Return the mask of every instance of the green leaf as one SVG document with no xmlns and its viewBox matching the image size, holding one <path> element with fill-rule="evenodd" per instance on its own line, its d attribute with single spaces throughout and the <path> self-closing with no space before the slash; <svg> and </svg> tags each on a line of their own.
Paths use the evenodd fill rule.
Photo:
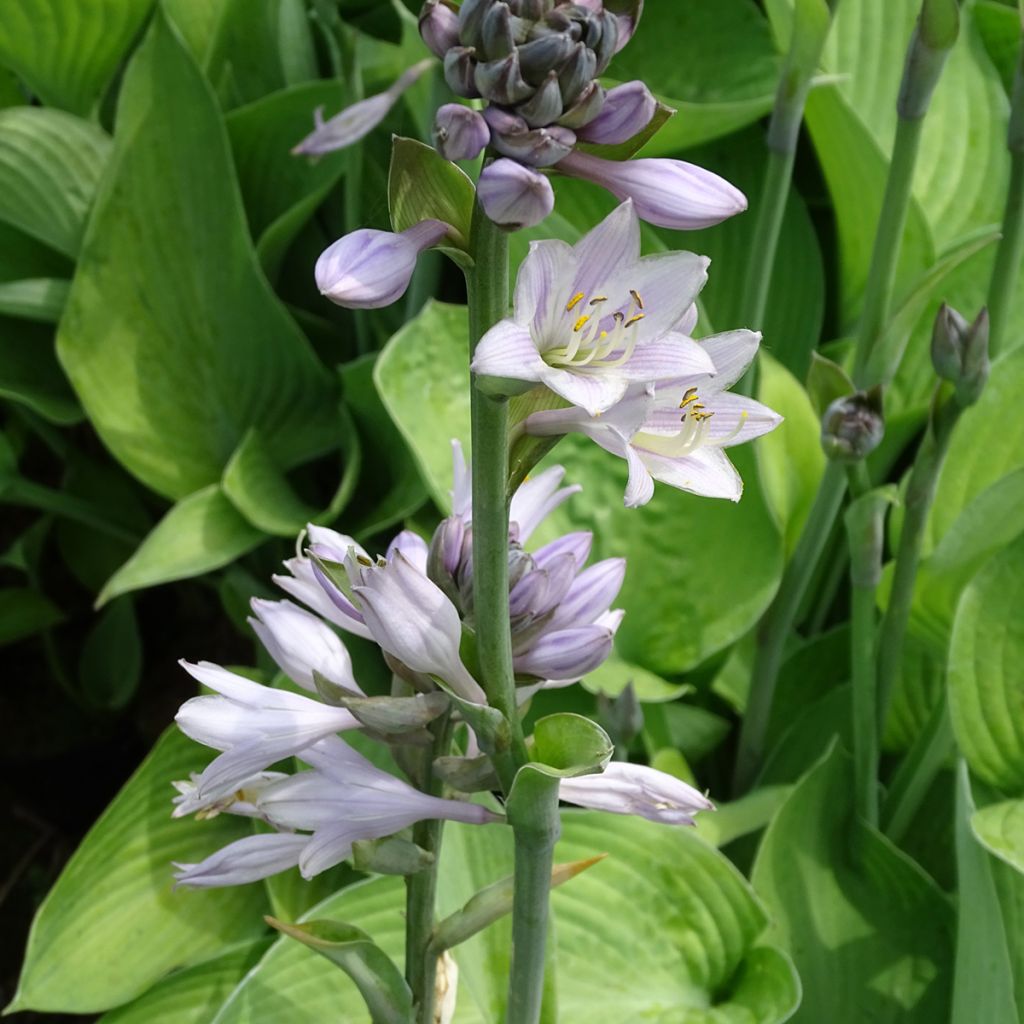
<svg viewBox="0 0 1024 1024">
<path fill-rule="evenodd" d="M 1007 95 L 1011 92 L 1021 37 L 1021 23 L 1019 14 L 1011 5 L 993 0 L 981 0 L 975 5 L 973 14 L 979 35 L 993 64 L 997 68 Z"/>
<path fill-rule="evenodd" d="M 990 808 L 976 812 L 966 762 L 961 760 L 956 775 L 956 803 L 955 826 L 959 891 L 958 931 L 951 1024 L 974 1024 L 979 1021 L 996 1021 L 1015 1024 L 1019 1021 L 1014 1000 L 1014 979 L 1007 947 L 1001 927 L 995 927 L 1002 917 L 989 856 L 976 836 L 978 817 Z"/>
<path fill-rule="evenodd" d="M 717 805 L 714 813 L 700 814 L 696 820 L 696 832 L 703 840 L 716 847 L 721 848 L 737 839 L 762 830 L 770 823 L 791 792 L 791 786 L 764 786 L 757 789 L 735 801 Z"/>
<path fill-rule="evenodd" d="M 842 366 L 817 352 L 812 352 L 807 379 L 807 392 L 814 412 L 819 419 L 835 400 L 852 395 L 857 389 L 849 375 Z"/>
<path fill-rule="evenodd" d="M 99 1024 L 207 1024 L 226 998 L 265 951 L 268 942 L 262 941 L 241 945 L 237 949 L 191 968 L 177 971 L 159 981 L 141 996 L 125 1006 L 110 1011 L 101 1018 Z"/>
<path fill-rule="evenodd" d="M 974 834 L 986 849 L 1019 872 L 1024 873 L 1024 800 L 1012 800 L 986 806 L 973 813 L 970 824 Z"/>
<path fill-rule="evenodd" d="M 346 973 L 357 986 L 370 1013 L 373 1024 L 413 1024 L 412 994 L 393 960 L 376 945 L 364 931 L 340 921 L 316 920 L 297 925 L 288 924 L 268 917 L 268 922 L 277 930 L 317 952 Z"/>
<path fill-rule="evenodd" d="M 771 109 L 781 64 L 766 19 L 752 0 L 718 0 L 713 6 L 698 0 L 683 0 L 671 5 L 647 3 L 635 36 L 615 59 L 608 72 L 609 77 L 621 82 L 636 78 L 648 82 L 661 101 L 679 111 L 648 146 L 643 155 L 663 155 L 725 135 L 759 119 Z"/>
<path fill-rule="evenodd" d="M 388 183 L 389 208 L 393 227 L 396 232 L 404 231 L 425 219 L 435 219 L 449 224 L 455 230 L 445 237 L 455 246 L 464 250 L 468 245 L 475 190 L 472 182 L 464 172 L 453 163 L 445 160 L 431 147 L 411 139 L 396 136 L 393 140 L 392 155 Z"/>
<path fill-rule="evenodd" d="M 604 730 L 594 722 L 582 716 L 568 713 L 559 713 L 539 719 L 534 725 L 532 756 L 538 767 L 551 771 L 559 777 L 569 777 L 603 770 L 614 752 L 614 747 Z"/>
<path fill-rule="evenodd" d="M 762 354 L 759 364 L 759 400 L 784 415 L 785 419 L 778 427 L 759 441 L 756 447 L 757 462 L 765 498 L 786 540 L 787 553 L 792 553 L 815 498 L 826 461 L 820 442 L 820 424 L 807 393 L 791 373 L 767 354 Z"/>
<path fill-rule="evenodd" d="M 98 1012 L 134 998 L 171 970 L 207 961 L 234 944 L 253 939 L 262 932 L 262 888 L 253 886 L 199 892 L 172 887 L 172 861 L 196 862 L 223 845 L 250 833 L 247 823 L 224 815 L 211 821 L 170 818 L 171 782 L 203 767 L 203 750 L 171 727 L 86 836 L 37 913 L 33 923 L 18 990 L 10 1008 L 79 1013 Z"/>
<path fill-rule="evenodd" d="M 39 591 L 29 588 L 18 588 L 10 587 L 0 589 L 0 646 L 16 642 L 26 637 L 50 628 L 63 620 L 64 614 L 52 601 Z"/>
<path fill-rule="evenodd" d="M 951 717 L 958 744 L 972 770 L 980 779 L 1009 793 L 1024 793 L 1024 681 L 1018 668 L 1024 663 L 1024 628 L 1018 610 L 1024 594 L 1024 538 L 1020 538 L 984 567 L 964 592 L 957 608 L 950 645 L 948 674 Z"/>
<path fill-rule="evenodd" d="M 149 12 L 153 0 L 97 0 L 84 6 L 76 0 L 20 0 L 16 5 L 7 5 L 0 27 L 0 63 L 17 73 L 43 102 L 85 116 L 92 113 Z"/>
<path fill-rule="evenodd" d="M 287 469 L 329 448 L 336 428 L 332 380 L 260 273 L 247 233 L 224 129 L 212 96 L 194 63 L 160 13 L 125 74 L 113 154 L 92 218 L 58 338 L 58 354 L 95 428 L 115 457 L 152 489 L 178 499 L 219 480 L 223 468 L 251 426 L 259 425 L 277 462 Z"/>
<path fill-rule="evenodd" d="M 613 652 L 600 667 L 589 673 L 581 682 L 584 689 L 594 694 L 603 694 L 610 698 L 618 697 L 628 685 L 632 684 L 637 698 L 641 703 L 657 703 L 674 700 L 690 689 L 688 684 L 672 683 L 641 667 L 624 661 Z"/>
<path fill-rule="evenodd" d="M 662 827 L 644 820 L 585 812 L 567 812 L 556 855 L 560 861 L 585 860 L 602 851 L 609 857 L 551 894 L 556 926 L 560 1021 L 612 1024 L 641 1020 L 662 1024 L 709 1024 L 713 1020 L 776 1024 L 788 1019 L 799 999 L 798 984 L 788 959 L 776 949 L 758 944 L 767 919 L 749 885 L 728 860 L 688 830 Z M 369 1019 L 354 986 L 342 975 L 294 944 L 280 940 L 241 984 L 215 1019 L 215 1024 L 321 1024 L 325 1017 L 361 1024 Z M 512 861 L 509 829 L 447 826 L 440 875 L 439 915 L 457 912 L 479 889 L 509 875 Z M 455 1024 L 498 1024 L 503 1020 L 509 958 L 507 918 L 459 945 L 453 952 L 460 971 Z M 402 888 L 397 879 L 383 878 L 349 887 L 312 911 L 310 917 L 339 916 L 362 929 L 394 960 L 403 949 Z M 642 851 L 643 872 L 637 870 L 638 851 Z"/>
<path fill-rule="evenodd" d="M 23 404 L 47 420 L 60 425 L 69 425 L 82 421 L 82 412 L 54 354 L 52 330 L 49 326 L 0 316 L 0 396 Z"/>
<path fill-rule="evenodd" d="M 57 323 L 65 305 L 71 282 L 52 278 L 34 278 L 0 283 L 0 315 L 18 317 L 48 323 Z"/>
<path fill-rule="evenodd" d="M 536 534 L 538 545 L 571 530 L 589 529 L 595 532 L 594 558 L 626 556 L 630 568 L 617 603 L 628 612 L 616 639 L 619 656 L 665 677 L 681 673 L 730 644 L 754 625 L 773 594 L 781 571 L 781 547 L 776 529 L 761 494 L 749 449 L 733 449 L 733 456 L 748 486 L 744 498 L 734 506 L 661 488 L 652 504 L 640 510 L 624 509 L 625 465 L 580 436 L 563 439 L 549 461 L 565 465 L 567 481 L 584 485 L 586 499 L 559 508 Z M 441 508 L 448 507 L 451 482 L 451 438 L 469 438 L 469 400 L 466 382 L 468 345 L 465 308 L 432 302 L 389 341 L 378 361 L 374 378 L 385 406 L 415 456 L 432 496 Z M 735 543 L 737 535 L 746 538 L 743 546 Z"/>
<path fill-rule="evenodd" d="M 130 598 L 124 597 L 110 603 L 103 611 L 87 636 L 81 650 L 78 667 L 78 677 L 83 694 L 92 706 L 107 710 L 117 710 L 125 706 L 135 693 L 140 679 L 142 664 L 142 648 L 133 602 Z"/>
<path fill-rule="evenodd" d="M 268 0 L 255 7 L 249 0 L 224 0 L 205 68 L 226 110 L 255 101 L 286 87 L 310 81 L 318 77 L 310 17 L 302 0 Z"/>
<path fill-rule="evenodd" d="M 131 557 L 107 582 L 97 599 L 97 607 L 127 592 L 199 575 L 227 564 L 263 542 L 264 534 L 249 524 L 216 484 L 188 496 L 173 506 L 148 535 Z"/>
<path fill-rule="evenodd" d="M 109 157 L 112 140 L 96 125 L 66 112 L 33 107 L 12 107 L 0 111 L 0 218 L 68 256 L 77 255 L 101 174 Z"/>
<path fill-rule="evenodd" d="M 917 865 L 876 832 L 854 819 L 849 761 L 836 747 L 799 783 L 766 832 L 753 869 L 752 881 L 773 919 L 771 938 L 790 950 L 802 981 L 803 999 L 793 1024 L 860 1024 L 867 1019 L 882 1024 L 933 1024 L 948 1014 L 952 965 L 952 911 L 942 892 Z"/>
<path fill-rule="evenodd" d="M 343 150 L 327 154 L 314 161 L 292 155 L 290 151 L 313 127 L 313 111 L 322 106 L 327 118 L 347 104 L 347 93 L 341 83 L 332 81 L 297 85 L 269 95 L 230 112 L 225 119 L 251 233 L 263 268 L 269 278 L 275 279 L 288 246 L 344 172 L 349 159 Z"/>
<path fill-rule="evenodd" d="M 589 153 L 604 159 L 622 161 L 628 159 L 644 148 L 677 112 L 658 100 L 653 115 L 647 125 L 633 136 L 623 142 L 615 144 L 603 144 L 579 142 L 575 148 L 582 152 Z"/>
</svg>

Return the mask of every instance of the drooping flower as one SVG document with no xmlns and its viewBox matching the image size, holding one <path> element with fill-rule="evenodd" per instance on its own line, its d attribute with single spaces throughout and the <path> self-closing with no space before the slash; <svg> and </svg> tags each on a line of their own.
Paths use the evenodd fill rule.
<svg viewBox="0 0 1024 1024">
<path fill-rule="evenodd" d="M 425 220 L 404 231 L 396 233 L 372 229 L 360 229 L 343 236 L 326 249 L 318 258 L 315 269 L 315 279 L 320 292 L 339 306 L 356 309 L 370 309 L 388 306 L 402 296 L 408 288 L 420 253 L 438 243 L 450 231 L 450 226 L 438 220 Z"/>
<path fill-rule="evenodd" d="M 630 470 L 624 502 L 630 508 L 649 502 L 656 480 L 699 495 L 739 500 L 743 482 L 722 449 L 753 439 L 774 429 L 783 418 L 761 403 L 725 390 L 741 377 L 757 350 L 761 335 L 742 329 L 706 338 L 700 344 L 713 363 L 716 373 L 689 376 L 637 388 L 599 418 L 578 407 L 537 412 L 527 418 L 523 427 L 528 434 L 547 436 L 581 432 L 613 454 L 626 459 Z"/>
<path fill-rule="evenodd" d="M 361 140 L 384 119 L 404 92 L 414 84 L 435 63 L 430 58 L 419 62 L 407 70 L 385 91 L 355 103 L 328 120 L 323 119 L 321 106 L 314 113 L 315 129 L 292 149 L 292 154 L 318 156 L 350 146 Z"/>
<path fill-rule="evenodd" d="M 496 378 L 491 390 L 509 390 L 507 380 L 540 384 L 595 416 L 607 411 L 625 395 L 628 386 L 715 372 L 706 350 L 677 329 L 689 316 L 690 310 L 706 279 L 707 258 L 679 251 L 641 258 L 639 224 L 632 201 L 625 202 L 573 247 L 557 240 L 533 243 L 517 277 L 513 316 L 494 325 L 479 342 L 470 369 L 480 377 Z"/>
<path fill-rule="evenodd" d="M 701 811 L 714 810 L 714 804 L 693 787 L 669 774 L 647 766 L 613 761 L 602 772 L 562 780 L 559 785 L 560 798 L 576 805 L 606 812 L 640 816 L 656 822 L 673 825 L 694 825 L 693 815 Z"/>
<path fill-rule="evenodd" d="M 304 877 L 310 878 L 350 857 L 354 841 L 383 838 L 427 818 L 452 820 L 473 824 L 487 824 L 501 819 L 478 804 L 429 796 L 373 765 L 338 737 L 327 737 L 299 753 L 300 758 L 313 768 L 276 781 L 262 789 L 255 801 L 259 816 L 281 832 L 243 838 L 225 847 L 198 864 L 179 864 L 178 883 L 199 888 L 241 884 L 262 879 L 297 865 Z"/>
<path fill-rule="evenodd" d="M 309 697 L 259 684 L 208 662 L 193 664 L 182 661 L 182 666 L 197 680 L 214 691 L 215 695 L 201 695 L 186 701 L 179 710 L 175 719 L 181 731 L 194 740 L 221 752 L 195 780 L 195 791 L 186 803 L 191 811 L 218 804 L 226 796 L 245 786 L 256 775 L 283 758 L 296 754 L 325 737 L 340 731 L 360 727 L 358 720 L 344 709 L 326 705 Z"/>
</svg>

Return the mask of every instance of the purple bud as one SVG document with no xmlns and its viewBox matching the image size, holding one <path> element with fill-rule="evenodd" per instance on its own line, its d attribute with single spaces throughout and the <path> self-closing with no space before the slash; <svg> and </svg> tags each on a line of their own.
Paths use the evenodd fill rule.
<svg viewBox="0 0 1024 1024">
<path fill-rule="evenodd" d="M 552 71 L 529 100 L 517 108 L 518 112 L 530 127 L 536 128 L 543 127 L 553 124 L 561 115 L 563 106 L 557 73 Z"/>
<path fill-rule="evenodd" d="M 497 2 L 489 10 L 483 20 L 481 32 L 481 49 L 488 59 L 492 60 L 508 56 L 515 48 L 515 40 L 513 34 L 512 16 L 507 3 Z"/>
<path fill-rule="evenodd" d="M 479 46 L 482 40 L 482 33 L 483 21 L 493 4 L 495 0 L 462 0 L 459 10 L 459 31 L 461 40 L 464 45 L 472 47 Z"/>
<path fill-rule="evenodd" d="M 576 101 L 558 120 L 559 124 L 575 130 L 587 125 L 601 113 L 606 97 L 605 91 L 598 81 L 593 81 L 583 89 Z"/>
<path fill-rule="evenodd" d="M 572 554 L 578 566 L 583 566 L 589 556 L 594 535 L 588 531 L 579 531 L 564 535 L 535 551 L 533 557 L 537 567 L 545 568 L 550 564 L 551 560 L 564 553 Z"/>
<path fill-rule="evenodd" d="M 578 43 L 565 66 L 559 74 L 559 81 L 564 105 L 569 106 L 574 102 L 585 87 L 594 79 L 596 72 L 596 58 L 593 52 L 582 43 Z"/>
<path fill-rule="evenodd" d="M 606 188 L 621 200 L 632 198 L 639 217 L 655 225 L 680 230 L 693 230 L 712 226 L 746 209 L 747 201 L 743 193 L 721 177 L 696 165 L 677 160 L 648 158 L 621 162 L 612 161 L 575 151 L 558 164 L 558 170 L 568 175 L 592 181 Z"/>
<path fill-rule="evenodd" d="M 547 217 L 554 207 L 554 194 L 550 183 L 544 175 L 525 167 L 510 159 L 502 158 L 491 163 L 482 171 L 478 184 L 478 197 L 484 211 L 491 220 L 500 225 L 512 229 L 535 226 Z"/>
<path fill-rule="evenodd" d="M 395 233 L 371 229 L 360 229 L 344 236 L 327 248 L 318 259 L 315 270 L 316 281 L 320 292 L 336 304 L 349 308 L 381 308 L 397 300 L 407 290 L 419 252 L 436 244 L 450 230 L 449 225 L 436 220 L 425 220 L 401 233 Z"/>
<path fill-rule="evenodd" d="M 556 609 L 552 622 L 553 626 L 565 627 L 591 624 L 607 611 L 621 588 L 626 570 L 626 561 L 620 557 L 601 561 L 580 573 L 574 580 Z"/>
<path fill-rule="evenodd" d="M 466 530 L 466 525 L 462 516 L 455 515 L 445 518 L 434 532 L 428 557 L 428 576 L 433 579 L 442 573 L 452 577 L 459 567 Z"/>
<path fill-rule="evenodd" d="M 490 128 L 480 113 L 458 104 L 441 105 L 435 116 L 433 135 L 436 149 L 447 160 L 471 160 L 478 156 L 488 143 L 490 138 Z"/>
<path fill-rule="evenodd" d="M 614 145 L 627 141 L 648 126 L 657 109 L 657 101 L 643 82 L 633 81 L 612 89 L 606 94 L 604 105 L 599 115 L 578 132 L 581 140 L 603 145 Z"/>
<path fill-rule="evenodd" d="M 602 30 L 600 39 L 593 48 L 597 59 L 596 72 L 599 76 L 605 71 L 615 54 L 621 48 L 620 41 L 622 34 L 620 27 L 622 23 L 615 15 L 608 11 L 602 10 L 597 17 Z"/>
<path fill-rule="evenodd" d="M 518 48 L 521 72 L 525 80 L 538 86 L 552 70 L 559 70 L 572 54 L 574 49 L 572 41 L 568 36 L 560 34 L 548 34 L 526 43 Z"/>
<path fill-rule="evenodd" d="M 452 47 L 444 56 L 444 76 L 447 84 L 456 95 L 467 98 L 478 98 L 480 94 L 475 83 L 475 73 L 476 69 L 475 50 L 471 47 Z"/>
<path fill-rule="evenodd" d="M 605 661 L 611 651 L 613 640 L 613 631 L 603 626 L 590 625 L 551 632 L 543 636 L 527 651 L 514 659 L 515 672 L 548 680 L 576 680 L 592 671 Z"/>
<path fill-rule="evenodd" d="M 442 0 L 426 0 L 419 17 L 419 32 L 425 44 L 438 58 L 443 58 L 448 50 L 459 45 L 459 23 L 458 14 Z"/>
<path fill-rule="evenodd" d="M 492 102 L 504 105 L 513 105 L 529 98 L 535 90 L 523 78 L 520 71 L 518 54 L 514 51 L 501 59 L 476 64 L 474 82 L 481 95 Z"/>
<path fill-rule="evenodd" d="M 570 130 L 556 125 L 524 131 L 517 125 L 515 131 L 502 131 L 495 126 L 508 123 L 509 117 L 502 112 L 490 108 L 483 113 L 485 118 L 492 128 L 491 143 L 496 151 L 521 163 L 533 166 L 552 166 L 568 156 L 576 142 L 576 135 Z M 526 127 L 522 119 L 515 118 L 514 120 Z"/>
</svg>

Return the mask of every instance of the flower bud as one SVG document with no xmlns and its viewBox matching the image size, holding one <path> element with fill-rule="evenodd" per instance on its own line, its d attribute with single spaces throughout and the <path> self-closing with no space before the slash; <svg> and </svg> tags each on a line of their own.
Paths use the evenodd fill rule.
<svg viewBox="0 0 1024 1024">
<path fill-rule="evenodd" d="M 401 233 L 395 233 L 370 229 L 361 229 L 344 236 L 326 249 L 317 260 L 315 277 L 319 291 L 336 304 L 349 308 L 381 308 L 397 300 L 409 286 L 419 252 L 440 242 L 449 229 L 449 225 L 436 220 L 425 220 Z"/>
<path fill-rule="evenodd" d="M 515 40 L 513 36 L 512 16 L 507 3 L 497 2 L 489 10 L 482 21 L 480 49 L 489 61 L 508 56 L 515 50 Z"/>
<path fill-rule="evenodd" d="M 551 166 L 562 160 L 571 152 L 576 140 L 575 134 L 568 129 L 553 125 L 548 128 L 523 130 L 516 125 L 516 130 L 501 131 L 497 126 L 513 127 L 508 116 L 502 112 L 487 110 L 484 115 L 492 129 L 491 144 L 496 151 L 521 163 L 533 166 Z M 525 122 L 518 118 L 512 118 L 517 122 L 525 127 Z"/>
<path fill-rule="evenodd" d="M 593 48 L 597 59 L 596 73 L 600 75 L 606 70 L 612 59 L 624 43 L 620 27 L 622 23 L 618 17 L 606 10 L 602 10 L 598 16 L 602 29 L 601 38 Z"/>
<path fill-rule="evenodd" d="M 492 102 L 504 105 L 515 105 L 532 96 L 534 89 L 523 78 L 520 72 L 518 53 L 514 51 L 507 56 L 497 60 L 476 64 L 474 81 L 480 95 Z"/>
<path fill-rule="evenodd" d="M 549 72 L 562 66 L 573 53 L 574 45 L 571 39 L 565 35 L 552 33 L 535 39 L 526 43 L 518 48 L 521 74 L 527 82 L 537 85 L 544 81 Z"/>
<path fill-rule="evenodd" d="M 442 105 L 436 113 L 433 129 L 434 143 L 439 153 L 447 160 L 470 160 L 476 158 L 489 142 L 490 136 L 490 129 L 481 114 L 459 104 Z"/>
<path fill-rule="evenodd" d="M 443 58 L 448 50 L 459 45 L 459 23 L 458 14 L 442 0 L 426 0 L 419 18 L 419 32 L 425 44 L 438 58 Z"/>
<path fill-rule="evenodd" d="M 578 43 L 562 71 L 559 75 L 559 81 L 564 105 L 568 106 L 573 103 L 585 87 L 594 79 L 596 71 L 596 58 L 592 50 L 582 43 Z"/>
<path fill-rule="evenodd" d="M 484 211 L 491 220 L 502 226 L 513 229 L 536 226 L 549 215 L 554 206 L 554 194 L 550 183 L 544 175 L 523 166 L 510 159 L 502 158 L 491 163 L 482 171 L 478 184 L 478 196 Z"/>
<path fill-rule="evenodd" d="M 656 111 L 657 101 L 643 82 L 633 81 L 609 90 L 606 94 L 601 112 L 578 133 L 581 140 L 603 145 L 614 145 L 627 141 L 648 126 Z"/>
<path fill-rule="evenodd" d="M 825 453 L 830 459 L 848 462 L 855 462 L 864 459 L 878 446 L 884 435 L 884 421 L 882 413 L 881 390 L 877 387 L 866 392 L 862 391 L 833 401 L 826 410 L 822 418 L 821 441 Z"/>
<path fill-rule="evenodd" d="M 565 174 L 590 180 L 606 188 L 621 200 L 632 197 L 638 217 L 658 226 L 680 230 L 693 230 L 714 225 L 746 209 L 746 197 L 725 179 L 699 166 L 673 159 L 641 159 L 617 162 L 574 151 L 558 164 L 557 169 Z"/>
<path fill-rule="evenodd" d="M 531 98 L 517 108 L 518 113 L 530 127 L 537 128 L 550 125 L 558 119 L 562 112 L 563 106 L 557 73 L 552 70 Z"/>
<path fill-rule="evenodd" d="M 575 101 L 558 120 L 559 124 L 568 128 L 577 129 L 589 124 L 601 111 L 605 102 L 606 94 L 600 83 L 595 80 L 585 87 Z"/>
<path fill-rule="evenodd" d="M 482 40 L 482 32 L 484 19 L 493 5 L 495 0 L 462 0 L 458 13 L 460 39 L 465 46 L 472 47 L 480 46 Z"/>
<path fill-rule="evenodd" d="M 508 0 L 511 11 L 518 16 L 530 21 L 539 21 L 552 9 L 554 0 Z"/>
<path fill-rule="evenodd" d="M 987 310 L 983 308 L 973 323 L 969 324 L 963 316 L 947 304 L 943 304 L 937 314 L 932 334 L 931 352 L 933 365 L 939 376 L 954 383 L 956 387 L 957 401 L 963 408 L 973 404 L 980 395 L 988 378 L 990 367 L 988 352 L 989 321 Z"/>
<path fill-rule="evenodd" d="M 476 62 L 475 58 L 476 52 L 472 47 L 457 47 L 450 48 L 444 58 L 444 76 L 447 84 L 456 95 L 466 98 L 478 98 L 480 94 L 475 83 Z"/>
</svg>

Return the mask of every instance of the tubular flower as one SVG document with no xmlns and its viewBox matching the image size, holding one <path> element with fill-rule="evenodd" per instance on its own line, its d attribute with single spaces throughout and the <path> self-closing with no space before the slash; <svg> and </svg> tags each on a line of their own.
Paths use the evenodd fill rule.
<svg viewBox="0 0 1024 1024">
<path fill-rule="evenodd" d="M 607 812 L 640 816 L 656 822 L 674 825 L 694 825 L 693 814 L 702 811 L 714 810 L 714 805 L 696 789 L 671 775 L 647 766 L 613 761 L 600 773 L 564 779 L 559 784 L 560 799 L 580 806 Z"/>
<path fill-rule="evenodd" d="M 274 780 L 260 790 L 255 799 L 257 815 L 280 831 L 275 834 L 250 836 L 230 844 L 197 864 L 178 864 L 177 882 L 188 886 L 202 888 L 241 884 L 262 879 L 297 865 L 305 878 L 310 878 L 350 857 L 354 841 L 386 837 L 424 819 L 454 820 L 472 824 L 483 824 L 501 819 L 478 804 L 429 796 L 376 767 L 337 737 L 329 737 L 311 746 L 299 755 L 312 769 Z M 230 813 L 249 814 L 248 807 L 224 807 Z"/>
<path fill-rule="evenodd" d="M 640 227 L 632 201 L 626 201 L 573 247 L 559 241 L 534 242 L 518 273 L 513 316 L 491 327 L 478 344 L 471 368 L 477 376 L 495 378 L 489 389 L 509 392 L 508 380 L 542 385 L 596 417 L 622 399 L 629 386 L 715 372 L 713 362 L 704 348 L 679 331 L 706 279 L 707 258 L 680 251 L 640 258 Z"/>
<path fill-rule="evenodd" d="M 580 407 L 532 413 L 523 424 L 527 434 L 557 435 L 579 431 L 628 463 L 629 475 L 625 496 L 626 507 L 644 505 L 652 498 L 655 479 L 698 495 L 740 500 L 743 482 L 722 449 L 750 440 L 774 429 L 783 419 L 771 409 L 751 399 L 729 393 L 725 390 L 738 380 L 756 352 L 761 335 L 741 329 L 707 338 L 700 345 L 713 362 L 716 373 L 695 375 L 634 388 L 624 399 L 599 418 Z"/>
</svg>

